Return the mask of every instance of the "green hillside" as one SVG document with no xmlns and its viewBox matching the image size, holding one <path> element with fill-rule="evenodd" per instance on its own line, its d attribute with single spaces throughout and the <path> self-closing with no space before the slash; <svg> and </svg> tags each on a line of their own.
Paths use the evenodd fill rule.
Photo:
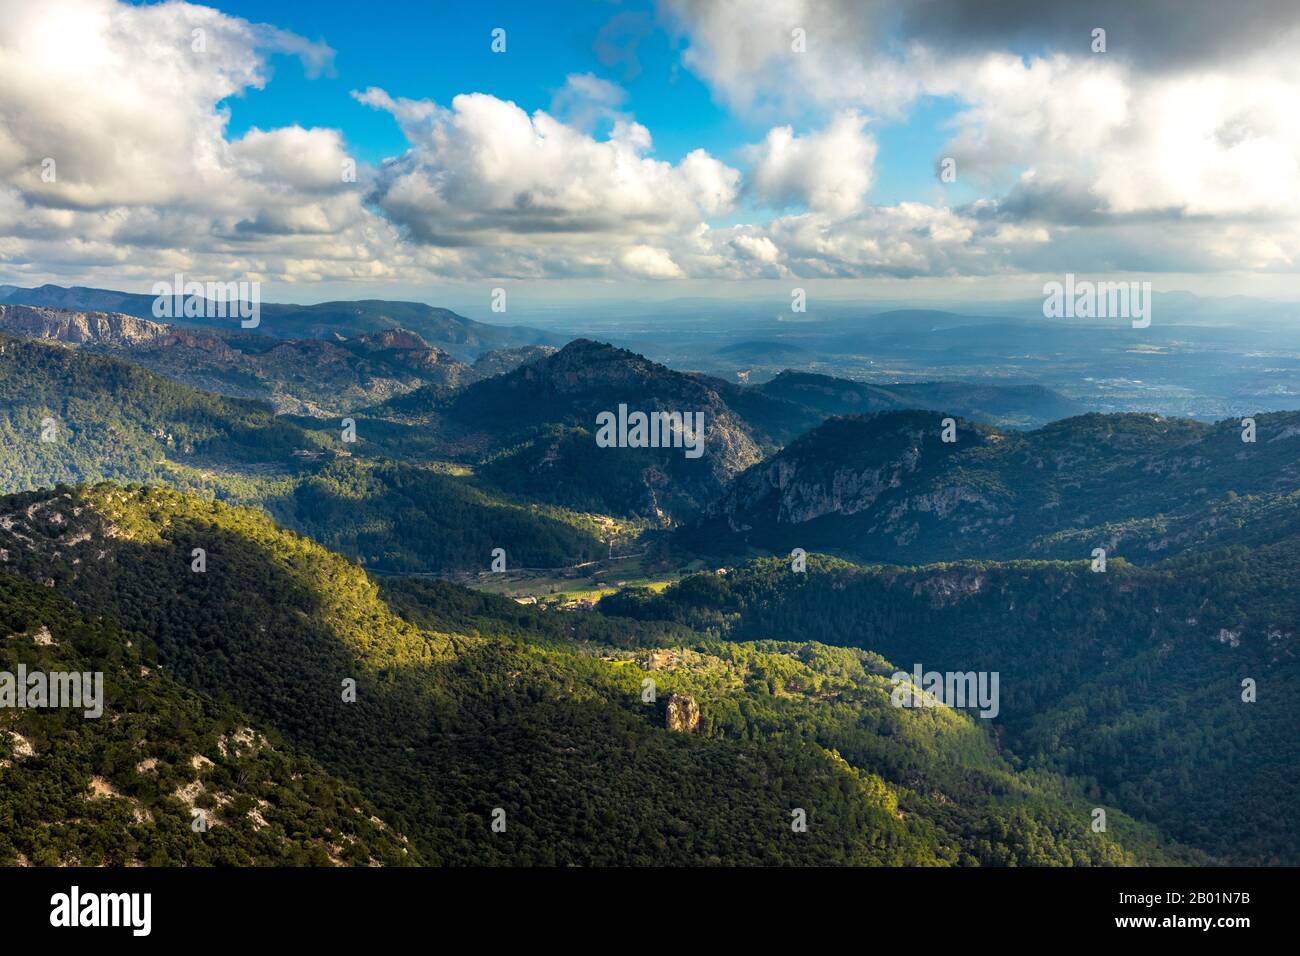
<svg viewBox="0 0 1300 956">
<path fill-rule="evenodd" d="M 1014 767 L 1052 770 L 1082 781 L 1093 799 L 1159 825 L 1164 832 L 1223 861 L 1252 864 L 1300 862 L 1300 838 L 1289 816 L 1276 811 L 1300 800 L 1300 745 L 1293 699 L 1300 690 L 1300 668 L 1295 623 L 1299 616 L 1300 539 L 1271 546 L 1186 556 L 1146 569 L 1111 560 L 1105 573 L 1094 573 L 1087 562 L 968 562 L 916 568 L 860 567 L 829 559 L 810 558 L 807 574 L 793 573 L 789 559 L 762 559 L 725 576 L 695 575 L 657 595 L 644 590 L 604 599 L 606 613 L 677 623 L 733 640 L 761 640 L 780 634 L 872 651 L 903 665 L 941 671 L 997 671 L 1002 685 L 998 734 Z M 1255 681 L 1257 702 L 1244 703 L 1242 680 Z"/>
<path fill-rule="evenodd" d="M 1151 415 L 1088 415 L 1059 421 L 1032 432 L 1011 432 L 952 418 L 952 442 L 943 441 L 945 415 L 935 412 L 901 411 L 831 419 L 736 478 L 681 541 L 686 549 L 743 553 L 747 547 L 784 553 L 797 546 L 869 561 L 920 563 L 958 559 L 1085 558 L 1097 547 L 1146 563 L 1195 547 L 1276 539 L 1275 531 L 1300 527 L 1294 495 L 1300 476 L 1300 412 L 1280 412 L 1256 416 L 1255 442 L 1243 442 L 1240 421 L 1213 424 Z"/>
<path fill-rule="evenodd" d="M 157 647 L 137 633 L 124 631 L 115 623 L 80 613 L 72 603 L 46 588 L 0 572 L 0 674 L 67 672 L 104 674 L 103 716 L 87 719 L 84 710 L 5 708 L 0 718 L 0 865 L 267 865 L 418 864 L 422 858 L 377 815 L 369 799 L 287 743 L 274 731 L 231 705 L 184 687 L 159 660 Z M 194 830 L 196 809 L 207 829 Z"/>
<path fill-rule="evenodd" d="M 0 491 L 13 492 L 70 483 L 107 480 L 167 485 L 234 502 L 261 506 L 281 520 L 378 569 L 395 570 L 486 569 L 494 547 L 507 546 L 512 565 L 547 567 L 569 565 L 595 556 L 603 550 L 589 529 L 570 515 L 525 506 L 484 490 L 467 479 L 384 458 L 384 441 L 396 442 L 389 423 L 358 423 L 355 443 L 343 442 L 341 423 L 279 417 L 261 402 L 226 398 L 185 386 L 120 360 L 46 343 L 0 337 Z"/>
<path fill-rule="evenodd" d="M 0 540 L 9 568 L 71 597 L 84 613 L 98 615 L 151 638 L 168 673 L 195 691 L 239 706 L 371 799 L 382 817 L 428 863 L 599 863 L 1114 864 L 1190 857 L 1117 811 L 1107 834 L 1089 831 L 1089 804 L 1072 782 L 1049 772 L 1017 773 L 999 754 L 994 738 L 976 719 L 956 711 L 899 709 L 889 702 L 891 665 L 877 655 L 785 640 L 743 646 L 668 627 L 626 621 L 565 631 L 548 614 L 441 584 L 392 582 L 381 591 L 357 566 L 251 512 L 168 491 L 100 487 L 16 496 L 0 502 Z M 206 549 L 207 571 L 190 570 L 194 547 Z M 344 702 L 340 689 L 345 679 L 356 680 L 356 703 Z M 794 809 L 807 812 L 807 832 L 790 827 Z M 495 809 L 505 811 L 506 832 L 491 830 Z M 700 708 L 698 726 L 689 727 L 687 698 Z M 642 702 L 646 678 L 656 681 L 655 701 Z"/>
</svg>

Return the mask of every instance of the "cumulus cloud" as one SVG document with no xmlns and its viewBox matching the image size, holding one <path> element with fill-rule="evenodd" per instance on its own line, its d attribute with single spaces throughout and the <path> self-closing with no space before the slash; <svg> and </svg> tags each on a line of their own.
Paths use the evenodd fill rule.
<svg viewBox="0 0 1300 956">
<path fill-rule="evenodd" d="M 720 98 L 737 109 L 757 111 L 766 116 L 786 113 L 807 103 L 852 105 L 882 111 L 894 111 L 917 96 L 920 88 L 914 76 L 899 61 L 874 55 L 886 41 L 888 5 L 880 0 L 659 0 L 663 16 L 686 40 L 683 62 L 706 81 Z"/>
<path fill-rule="evenodd" d="M 444 247 L 534 245 L 539 234 L 549 243 L 639 246 L 649 237 L 678 234 L 732 208 L 739 188 L 740 173 L 698 149 L 676 164 L 652 158 L 650 131 L 633 120 L 618 120 L 604 140 L 562 122 L 543 110 L 529 114 L 514 103 L 480 93 L 456 95 L 447 109 L 428 102 L 396 101 L 379 89 L 354 94 L 361 101 L 394 114 L 411 146 L 405 154 L 383 165 L 371 199 L 418 242 Z"/>
<path fill-rule="evenodd" d="M 1140 72 L 1180 71 L 1293 61 L 1300 41 L 1300 7 L 1291 0 L 1256 0 L 1244 5 L 1213 0 L 1092 0 L 1088 3 L 1047 3 L 1035 0 L 657 0 L 662 15 L 686 41 L 683 61 L 731 104 L 751 108 L 765 100 L 783 103 L 853 104 L 880 111 L 897 110 L 927 90 L 926 72 L 946 62 L 977 61 L 987 54 L 1028 50 L 1040 56 L 1092 57 L 1092 30 L 1106 30 L 1106 56 Z M 804 32 L 804 52 L 795 51 L 791 36 L 795 28 Z"/>
<path fill-rule="evenodd" d="M 958 160 L 958 168 L 987 178 L 1019 168 L 1001 204 L 1005 216 L 1048 223 L 1097 226 L 1135 220 L 1164 220 L 1179 229 L 1206 220 L 1249 222 L 1261 235 L 1278 228 L 1286 232 L 1300 219 L 1300 118 L 1294 107 L 1300 86 L 1279 70 L 1228 73 L 1217 69 L 1188 73 L 1166 72 L 1141 78 L 1120 61 L 1076 61 L 1063 57 L 1031 60 L 1006 55 L 987 58 L 978 68 L 949 82 L 960 87 L 968 108 L 957 117 L 958 132 L 944 149 Z"/>
<path fill-rule="evenodd" d="M 293 125 L 230 136 L 225 99 L 266 84 L 270 53 L 296 55 L 310 75 L 331 70 L 332 50 L 269 25 L 253 24 L 209 8 L 177 3 L 137 6 L 110 0 L 69 0 L 48 6 L 5 2 L 0 24 L 0 54 L 7 75 L 0 94 L 0 255 L 11 277 L 63 275 L 113 285 L 180 270 L 194 275 L 288 281 L 496 276 L 615 276 L 668 279 L 688 274 L 674 247 L 700 269 L 698 231 L 708 218 L 730 214 L 740 189 L 740 173 L 699 149 L 672 163 L 654 158 L 651 133 L 622 110 L 622 88 L 588 73 L 570 76 L 553 103 L 564 119 L 483 94 L 457 96 L 448 107 L 371 88 L 353 95 L 361 102 L 394 115 L 411 147 L 376 169 L 352 162 L 340 131 Z"/>
<path fill-rule="evenodd" d="M 224 136 L 228 115 L 214 106 L 234 93 L 265 84 L 264 53 L 274 50 L 301 52 L 316 69 L 333 53 L 278 30 L 261 29 L 206 8 L 178 4 L 138 8 L 103 0 L 68 0 L 50 5 L 7 3 L 0 21 L 0 49 L 4 49 L 5 81 L 0 88 L 0 175 L 46 205 L 88 209 L 156 203 L 183 203 L 236 183 Z M 41 176 L 44 158 L 56 160 L 57 179 L 51 182 Z"/>
<path fill-rule="evenodd" d="M 740 234 L 730 240 L 732 247 L 740 257 L 770 265 L 776 265 L 780 259 L 780 251 L 768 236 L 745 234 Z"/>
<path fill-rule="evenodd" d="M 1300 261 L 1291 241 L 1300 223 L 1300 19 L 1300 7 L 1289 0 L 1267 0 L 1244 7 L 1207 0 L 1102 1 L 1086 5 L 1043 4 L 1033 0 L 994 0 L 978 4 L 941 0 L 903 4 L 869 0 L 660 0 L 661 10 L 685 38 L 684 61 L 725 101 L 758 117 L 794 110 L 815 118 L 855 110 L 869 116 L 903 117 L 923 97 L 945 99 L 959 107 L 941 157 L 953 157 L 959 179 L 989 197 L 977 216 L 1052 230 L 1053 242 L 1034 247 L 1042 258 L 1059 248 L 1058 268 L 1105 249 L 1131 249 L 1137 262 L 1184 260 L 1224 268 L 1296 269 Z M 817 206 L 809 186 L 834 180 L 801 174 L 816 149 L 796 150 L 801 140 L 781 127 L 769 133 L 767 155 L 755 153 L 749 187 L 780 205 L 801 201 L 815 212 L 845 214 L 853 205 L 825 198 Z M 1227 230 L 1252 237 L 1232 251 L 1214 237 Z M 1092 29 L 1106 29 L 1106 53 L 1091 51 Z M 1119 240 L 1140 234 L 1170 255 Z M 790 43 L 795 27 L 807 36 L 804 53 Z M 884 210 L 860 207 L 866 221 L 879 223 Z M 853 237 L 864 223 L 844 223 L 844 236 Z M 783 247 L 790 263 L 813 261 Z"/>
<path fill-rule="evenodd" d="M 363 207 L 361 187 L 344 181 L 345 148 L 338 131 L 295 126 L 228 137 L 224 99 L 267 82 L 266 56 L 274 52 L 296 54 L 310 74 L 330 70 L 333 50 L 276 28 L 229 17 L 209 8 L 177 3 L 139 7 L 107 0 L 66 0 L 57 4 L 5 3 L 0 22 L 0 55 L 6 78 L 0 89 L 0 223 L 5 259 L 20 272 L 31 263 L 74 263 L 83 275 L 101 268 L 119 277 L 124 266 L 134 274 L 168 268 L 289 278 L 329 271 L 356 274 L 356 261 L 386 239 Z"/>
<path fill-rule="evenodd" d="M 684 274 L 666 250 L 644 245 L 637 245 L 626 249 L 619 253 L 617 260 L 619 267 L 633 277 L 657 279 L 668 278 L 680 278 Z"/>
<path fill-rule="evenodd" d="M 909 277 L 926 276 L 986 275 L 1012 271 L 1017 258 L 1027 250 L 1049 239 L 1046 229 L 987 220 L 955 210 L 919 203 L 906 202 L 891 206 L 870 208 L 849 220 L 811 213 L 777 219 L 768 227 L 773 243 L 783 250 L 787 265 L 795 275 L 834 278 L 873 276 Z"/>
<path fill-rule="evenodd" d="M 1300 8 L 1291 0 L 1256 0 L 1240 5 L 1213 0 L 1091 0 L 1087 3 L 1045 3 L 1040 0 L 928 0 L 894 5 L 895 31 L 905 39 L 943 50 L 1034 48 L 1067 55 L 1090 53 L 1092 30 L 1106 29 L 1107 56 L 1124 60 L 1141 71 L 1179 70 L 1235 63 L 1257 56 L 1274 59 L 1278 51 L 1294 51 L 1300 28 Z"/>
<path fill-rule="evenodd" d="M 839 116 L 823 130 L 800 137 L 788 126 L 771 129 L 761 144 L 751 147 L 746 151 L 750 166 L 748 185 L 754 195 L 764 204 L 779 207 L 802 205 L 817 211 L 845 214 L 856 211 L 862 206 L 872 182 L 876 145 L 865 129 L 867 121 L 861 114 L 847 112 Z"/>
<path fill-rule="evenodd" d="M 341 131 L 295 125 L 230 134 L 226 100 L 267 83 L 270 54 L 296 55 L 309 76 L 332 71 L 330 46 L 201 6 L 86 0 L 41 4 L 0 1 L 0 260 L 11 278 L 40 272 L 111 284 L 173 272 L 289 281 L 572 276 L 645 280 L 980 275 L 1072 269 L 1295 272 L 1300 266 L 1300 7 L 1274 0 L 1244 7 L 1196 2 L 1102 0 L 1086 9 L 1018 0 L 893 2 L 882 0 L 661 0 L 661 18 L 680 34 L 683 64 L 760 131 L 724 160 L 700 148 L 664 160 L 621 86 L 593 73 L 570 73 L 540 111 L 480 91 L 441 103 L 366 87 L 352 97 L 393 117 L 409 145 L 379 166 L 352 165 Z M 962 202 L 945 202 L 938 182 L 926 202 L 871 204 L 879 148 L 872 124 L 903 120 L 923 98 L 954 105 L 941 155 L 955 158 Z M 595 40 L 599 57 L 636 74 L 636 45 L 654 26 L 643 14 L 617 14 Z M 1093 26 L 1107 29 L 1107 54 L 1087 48 Z"/>
</svg>

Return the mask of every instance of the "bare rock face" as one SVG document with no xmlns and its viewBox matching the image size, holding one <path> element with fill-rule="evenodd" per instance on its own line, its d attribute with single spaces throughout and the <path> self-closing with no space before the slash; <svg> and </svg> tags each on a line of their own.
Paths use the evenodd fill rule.
<svg viewBox="0 0 1300 956">
<path fill-rule="evenodd" d="M 667 706 L 666 727 L 671 731 L 693 733 L 698 727 L 700 720 L 700 707 L 693 697 L 687 695 L 673 694 L 669 701 Z"/>
<path fill-rule="evenodd" d="M 92 344 L 138 346 L 155 343 L 167 337 L 171 330 L 166 325 L 117 313 L 82 312 L 16 305 L 0 305 L 0 328 L 26 337 L 55 340 L 73 344 Z"/>
<path fill-rule="evenodd" d="M 378 332 L 366 333 L 359 336 L 354 340 L 367 351 L 397 350 L 402 351 L 428 351 L 431 347 L 421 336 L 414 332 L 398 328 L 385 330 Z"/>
</svg>

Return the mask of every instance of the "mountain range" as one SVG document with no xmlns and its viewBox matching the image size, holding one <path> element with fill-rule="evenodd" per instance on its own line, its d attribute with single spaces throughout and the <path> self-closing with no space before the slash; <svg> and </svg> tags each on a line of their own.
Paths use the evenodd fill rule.
<svg viewBox="0 0 1300 956">
<path fill-rule="evenodd" d="M 171 325 L 113 312 L 78 312 L 47 307 L 0 304 L 0 332 L 58 342 L 120 357 L 186 384 L 234 397 L 262 399 L 271 403 L 277 412 L 318 417 L 336 416 L 427 385 L 452 388 L 494 375 L 553 350 L 545 346 L 525 346 L 483 353 L 471 364 L 460 362 L 442 349 L 430 345 L 416 333 L 397 328 L 329 338 L 279 339 L 224 329 L 211 331 Z"/>
<path fill-rule="evenodd" d="M 354 337 L 364 334 L 384 333 L 400 329 L 413 332 L 459 359 L 470 360 L 490 350 L 541 344 L 555 344 L 555 336 L 539 330 L 515 326 L 500 326 L 477 322 L 448 310 L 420 303 L 377 300 L 361 300 L 307 305 L 260 303 L 260 323 L 257 330 L 261 335 L 283 339 Z M 13 285 L 0 285 L 0 304 L 37 306 L 81 312 L 119 313 L 142 319 L 155 319 L 155 295 L 79 287 L 66 288 L 50 284 L 28 289 Z M 204 329 L 230 330 L 236 323 L 231 318 L 179 317 L 170 320 L 173 324 Z"/>
<path fill-rule="evenodd" d="M 394 398 L 366 412 L 367 416 L 414 425 L 459 458 L 482 463 L 482 474 L 502 489 L 572 508 L 672 523 L 700 512 L 735 476 L 798 435 L 847 409 L 933 407 L 959 409 L 961 413 L 1039 420 L 1077 407 L 1046 389 L 940 383 L 906 384 L 889 388 L 790 371 L 763 385 L 745 387 L 709 376 L 679 372 L 623 349 L 589 340 L 576 340 L 553 354 L 456 391 L 430 386 Z M 689 459 L 678 449 L 601 449 L 594 442 L 597 415 L 622 405 L 630 412 L 702 412 L 707 436 L 701 458 Z"/>
<path fill-rule="evenodd" d="M 105 480 L 168 485 L 233 502 L 257 504 L 289 526 L 302 529 L 374 567 L 395 571 L 483 566 L 498 543 L 509 540 L 518 562 L 540 566 L 567 564 L 593 557 L 600 547 L 590 522 L 505 498 L 444 469 L 385 457 L 362 422 L 354 442 L 346 441 L 341 422 L 278 416 L 264 403 L 216 395 L 186 386 L 115 358 L 49 343 L 0 336 L 0 487 L 9 490 Z"/>
<path fill-rule="evenodd" d="M 0 668 L 103 672 L 105 719 L 30 707 L 0 713 L 0 865 L 1024 865 L 1297 864 L 1300 852 L 1290 812 L 1300 798 L 1295 578 L 1300 542 L 1300 411 L 1209 422 L 1151 414 L 1097 414 L 1043 386 L 960 381 L 869 383 L 791 368 L 753 386 L 675 368 L 591 339 L 460 350 L 400 323 L 402 308 L 347 303 L 297 319 L 300 336 L 157 323 L 75 289 L 94 309 L 0 301 Z M 703 413 L 703 452 L 597 443 L 598 415 L 619 411 Z M 916 669 L 1000 677 L 997 707 L 897 705 L 898 674 Z M 533 606 L 588 573 L 589 597 Z"/>
<path fill-rule="evenodd" d="M 1073 783 L 1046 771 L 1018 773 L 969 715 L 891 707 L 887 661 L 877 655 L 802 642 L 716 643 L 671 626 L 595 617 L 572 622 L 451 586 L 412 581 L 379 588 L 360 569 L 250 511 L 209 504 L 173 491 L 100 487 L 22 495 L 0 501 L 0 548 L 18 627 L 88 648 L 113 662 L 105 722 L 132 704 L 132 650 L 159 666 L 141 677 L 182 684 L 195 701 L 217 698 L 243 710 L 219 725 L 250 723 L 219 735 L 199 723 L 182 742 L 137 723 L 107 753 L 67 736 L 61 717 L 23 710 L 8 727 L 24 741 L 0 771 L 5 801 L 15 800 L 10 777 L 42 777 L 61 766 L 73 814 L 102 799 L 99 816 L 82 822 L 96 837 L 59 843 L 36 827 L 5 833 L 0 858 L 123 865 L 142 858 L 181 863 L 191 844 L 219 843 L 234 860 L 280 840 L 288 797 L 269 779 L 240 780 L 238 762 L 246 751 L 304 754 L 344 787 L 358 787 L 374 802 L 374 814 L 347 795 L 318 824 L 325 848 L 347 862 L 382 861 L 398 841 L 412 863 L 474 864 L 1116 864 L 1200 858 L 1117 809 L 1107 834 L 1089 832 L 1087 798 Z M 207 834 L 193 835 L 183 812 L 190 797 L 211 815 Z M 99 638 L 75 631 L 77 613 L 121 627 Z M 44 613 L 53 599 L 22 580 L 51 583 L 68 626 Z M 0 644 L 4 654 L 30 655 L 31 640 L 9 633 Z M 194 547 L 206 548 L 206 571 L 191 571 Z M 802 833 L 789 825 L 794 810 L 811 823 Z M 127 822 L 137 808 L 154 820 Z"/>
<path fill-rule="evenodd" d="M 1296 529 L 1295 493 L 1300 476 L 1300 412 L 1278 412 L 1217 425 L 1150 415 L 1088 415 L 1065 419 L 1033 431 L 1017 432 L 955 419 L 948 442 L 942 418 L 932 413 L 904 411 L 833 418 L 736 478 L 687 536 L 699 546 L 784 551 L 797 547 L 830 551 L 863 560 L 914 563 L 970 557 L 1001 558 L 1028 557 L 1083 558 L 1099 547 L 1137 561 L 1153 560 L 1193 548 L 1272 539 Z"/>
</svg>

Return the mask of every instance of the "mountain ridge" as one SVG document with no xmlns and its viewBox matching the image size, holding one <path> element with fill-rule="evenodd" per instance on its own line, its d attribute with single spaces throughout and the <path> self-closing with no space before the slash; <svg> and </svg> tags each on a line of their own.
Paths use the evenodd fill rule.
<svg viewBox="0 0 1300 956">
<path fill-rule="evenodd" d="M 247 332 L 192 327 L 161 323 L 120 313 L 80 312 L 43 306 L 0 304 L 0 332 L 106 352 L 192 386 L 230 396 L 268 400 L 279 413 L 330 418 L 427 385 L 452 389 L 537 357 L 539 345 L 482 353 L 472 367 L 456 359 L 443 349 L 429 344 L 418 333 L 397 327 L 332 338 L 279 339 Z"/>
<path fill-rule="evenodd" d="M 1256 415 L 1257 441 L 1246 444 L 1239 421 L 1214 424 L 1133 413 L 1085 415 L 1058 421 L 1031 432 L 1013 432 L 956 419 L 953 443 L 943 441 L 944 421 L 936 412 L 890 412 L 833 418 L 736 478 L 686 536 L 697 547 L 711 542 L 780 551 L 802 546 L 873 561 L 913 563 L 964 558 L 1085 557 L 1097 546 L 1138 559 L 1172 554 L 1161 529 L 1171 524 L 1190 532 L 1212 511 L 1226 517 L 1250 504 L 1284 511 L 1300 475 L 1296 454 L 1300 432 L 1300 411 Z M 1252 524 L 1247 513 L 1220 527 L 1224 535 Z M 1141 543 L 1140 550 L 1124 548 L 1130 539 Z"/>
<path fill-rule="evenodd" d="M 351 300 L 302 305 L 261 302 L 258 332 L 275 338 L 328 338 L 401 328 L 412 330 L 459 359 L 468 361 L 491 349 L 553 343 L 553 334 L 521 326 L 498 326 L 469 319 L 450 310 L 415 302 L 379 300 Z M 77 311 L 121 313 L 153 321 L 155 295 L 82 287 L 65 287 L 50 284 L 30 289 L 12 285 L 0 285 L 0 303 L 61 308 Z M 235 320 L 179 317 L 170 320 L 176 325 L 228 330 L 236 329 Z"/>
</svg>

